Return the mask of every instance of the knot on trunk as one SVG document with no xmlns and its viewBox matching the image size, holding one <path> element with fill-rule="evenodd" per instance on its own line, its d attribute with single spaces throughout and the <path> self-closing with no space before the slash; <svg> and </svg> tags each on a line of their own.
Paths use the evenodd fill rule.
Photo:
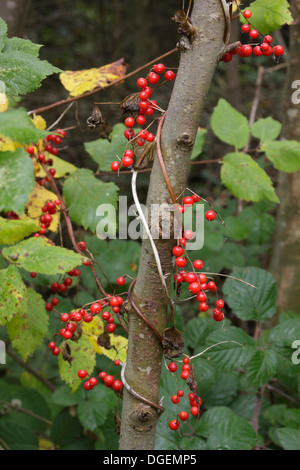
<svg viewBox="0 0 300 470">
<path fill-rule="evenodd" d="M 157 413 L 154 409 L 149 406 L 145 404 L 140 404 L 130 416 L 130 423 L 131 427 L 140 432 L 150 431 L 156 423 L 157 419 Z"/>
<path fill-rule="evenodd" d="M 191 135 L 187 133 L 183 133 L 180 137 L 177 138 L 177 143 L 179 146 L 187 148 L 187 149 L 193 147 L 194 143 L 194 140 Z"/>
</svg>

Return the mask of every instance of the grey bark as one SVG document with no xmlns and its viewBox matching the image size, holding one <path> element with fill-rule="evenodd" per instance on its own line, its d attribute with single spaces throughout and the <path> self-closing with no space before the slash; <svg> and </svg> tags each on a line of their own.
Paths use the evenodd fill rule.
<svg viewBox="0 0 300 470">
<path fill-rule="evenodd" d="M 220 0 L 195 1 L 191 20 L 197 31 L 196 39 L 191 47 L 181 53 L 180 64 L 162 131 L 162 153 L 169 177 L 176 197 L 183 191 L 187 184 L 190 157 L 205 100 L 217 62 L 218 57 L 223 48 L 223 37 L 225 21 Z M 154 403 L 158 403 L 162 358 L 162 347 L 157 337 L 135 312 L 131 311 L 129 317 L 129 339 L 126 372 L 126 379 L 136 392 Z M 141 311 L 151 324 L 162 334 L 166 327 L 168 303 L 162 287 L 149 241 L 144 239 L 142 247 L 142 255 L 133 296 Z M 150 406 L 141 402 L 124 390 L 120 444 L 120 449 L 150 450 L 154 448 L 156 424 L 158 417 L 157 410 Z M 155 157 L 148 190 L 147 205 L 149 212 L 151 204 L 171 203 L 170 198 L 157 157 Z M 160 256 L 163 272 L 172 274 L 172 255 L 171 250 L 176 241 L 171 240 L 156 240 L 156 245 Z M 173 277 L 171 274 L 166 279 L 169 287 Z"/>
</svg>

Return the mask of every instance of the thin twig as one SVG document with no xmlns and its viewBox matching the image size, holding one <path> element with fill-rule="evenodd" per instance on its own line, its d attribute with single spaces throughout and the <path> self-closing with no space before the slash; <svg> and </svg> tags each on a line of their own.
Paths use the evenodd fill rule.
<svg viewBox="0 0 300 470">
<path fill-rule="evenodd" d="M 2 404 L 8 406 L 8 407 L 20 412 L 21 412 L 37 419 L 45 423 L 49 426 L 53 425 L 52 424 L 52 422 L 31 411 L 13 404 L 12 403 L 1 400 L 0 399 L 0 404 Z"/>
<path fill-rule="evenodd" d="M 190 356 L 190 360 L 194 359 L 199 356 L 203 355 L 205 352 L 214 347 L 224 343 L 233 343 L 237 344 L 242 347 L 245 347 L 242 344 L 232 340 L 225 340 L 227 341 L 222 341 L 212 345 L 206 348 L 206 349 L 199 353 L 191 357 Z"/>
<path fill-rule="evenodd" d="M 262 400 L 265 388 L 265 386 L 264 386 L 258 390 L 257 395 L 256 403 L 254 413 L 251 422 L 251 424 L 255 433 L 258 433 L 259 425 L 259 417 L 261 408 Z"/>
<path fill-rule="evenodd" d="M 202 273 L 208 275 L 221 276 L 226 277 L 243 283 L 253 288 L 257 289 L 257 287 L 241 279 L 228 275 L 219 273 L 204 272 Z"/>
<path fill-rule="evenodd" d="M 57 120 L 51 125 L 47 128 L 47 131 L 49 131 L 53 128 L 60 122 L 63 117 L 73 105 L 75 103 L 71 102 L 73 103 L 70 103 L 67 107 L 61 114 Z"/>
</svg>

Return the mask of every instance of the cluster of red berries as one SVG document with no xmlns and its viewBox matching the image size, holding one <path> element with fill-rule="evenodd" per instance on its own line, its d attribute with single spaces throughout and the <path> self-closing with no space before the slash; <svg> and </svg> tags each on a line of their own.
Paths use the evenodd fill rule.
<svg viewBox="0 0 300 470">
<path fill-rule="evenodd" d="M 119 391 L 122 389 L 123 385 L 121 381 L 108 374 L 104 371 L 103 371 L 99 373 L 99 378 L 104 381 L 103 382 L 106 387 L 111 388 L 115 391 Z M 84 384 L 84 388 L 88 391 L 94 388 L 98 383 L 98 379 L 95 377 L 90 377 Z M 87 373 L 84 369 L 80 369 L 77 374 L 80 379 L 82 379 L 86 378 L 87 374 Z M 120 361 L 115 359 L 114 364 L 118 366 L 120 365 Z"/>
<path fill-rule="evenodd" d="M 145 127 L 147 117 L 152 116 L 155 110 L 159 109 L 157 102 L 149 98 L 152 96 L 153 90 L 149 85 L 154 85 L 158 83 L 160 79 L 160 74 L 164 74 L 164 78 L 169 81 L 175 80 L 175 73 L 171 70 L 167 70 L 164 64 L 160 63 L 153 66 L 146 78 L 141 77 L 137 79 L 137 84 L 141 91 L 139 95 L 140 100 L 138 104 L 139 110 L 136 117 L 129 117 L 125 118 L 124 123 L 127 128 L 124 132 L 125 139 L 131 140 L 135 139 L 136 144 L 142 147 L 147 142 L 153 142 L 155 138 L 154 134 L 150 132 L 145 128 L 143 128 L 135 135 L 133 128 L 135 124 Z M 112 171 L 118 171 L 121 164 L 127 168 L 133 166 L 133 158 L 134 154 L 132 150 L 128 149 L 124 153 L 121 162 L 117 161 L 112 162 L 111 167 Z"/>
<path fill-rule="evenodd" d="M 56 129 L 55 134 L 48 134 L 46 138 L 43 141 L 43 147 L 42 151 L 36 155 L 36 151 L 35 147 L 31 146 L 26 148 L 27 153 L 32 157 L 36 156 L 38 162 L 45 164 L 46 166 L 53 167 L 53 159 L 49 158 L 47 159 L 45 154 L 42 152 L 44 151 L 56 156 L 58 155 L 58 147 L 53 147 L 52 143 L 59 145 L 62 141 L 62 139 L 66 137 L 66 131 L 62 129 Z M 43 186 L 47 182 L 51 182 L 48 175 L 44 178 L 39 180 L 38 183 Z M 50 168 L 49 173 L 53 178 L 56 173 L 55 168 Z"/>
<path fill-rule="evenodd" d="M 191 392 L 188 396 L 190 403 L 190 412 L 192 416 L 198 416 L 199 414 L 200 408 L 202 401 L 200 397 Z M 190 360 L 188 357 L 184 357 L 183 362 L 182 371 L 180 375 L 181 379 L 185 380 L 189 377 L 190 366 L 189 364 Z M 178 390 L 176 395 L 171 396 L 171 402 L 177 405 L 180 403 L 180 399 L 184 396 L 184 390 Z M 180 423 L 177 418 L 169 422 L 169 428 L 172 430 L 178 430 Z M 189 413 L 186 411 L 179 412 L 178 417 L 181 421 L 186 421 L 189 417 Z M 167 365 L 170 372 L 175 373 L 178 368 L 176 362 L 171 362 Z"/>
<path fill-rule="evenodd" d="M 54 201 L 47 201 L 46 205 L 44 205 L 41 209 L 43 213 L 40 218 L 40 227 L 39 234 L 43 235 L 45 234 L 53 219 L 52 215 L 56 213 L 58 208 L 62 202 L 58 199 Z"/>
<path fill-rule="evenodd" d="M 246 44 L 242 45 L 236 49 L 225 54 L 222 59 L 225 62 L 230 62 L 234 55 L 238 53 L 240 57 L 248 57 L 252 55 L 259 56 L 269 56 L 273 55 L 278 58 L 284 54 L 284 50 L 283 46 L 279 45 L 273 46 L 273 39 L 271 35 L 267 35 L 263 37 L 263 42 L 255 44 L 253 48 L 251 44 Z M 253 13 L 249 10 L 245 10 L 242 14 L 247 21 L 248 22 L 242 25 L 241 29 L 244 34 L 249 34 L 250 38 L 256 40 L 260 34 L 262 36 L 251 24 L 249 20 Z"/>
<path fill-rule="evenodd" d="M 13 220 L 17 220 L 20 219 L 19 215 L 13 211 L 7 211 L 5 215 L 7 219 Z"/>
</svg>

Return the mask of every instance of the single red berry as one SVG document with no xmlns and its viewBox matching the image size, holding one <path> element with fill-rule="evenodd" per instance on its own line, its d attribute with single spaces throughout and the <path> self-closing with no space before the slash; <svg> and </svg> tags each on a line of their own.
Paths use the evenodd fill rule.
<svg viewBox="0 0 300 470">
<path fill-rule="evenodd" d="M 85 382 L 84 385 L 85 390 L 89 391 L 90 389 L 91 391 L 91 385 L 89 381 L 89 380 Z"/>
<path fill-rule="evenodd" d="M 81 369 L 82 370 L 79 370 L 77 374 L 79 378 L 83 379 L 84 378 L 87 376 L 87 372 L 85 370 Z"/>
<path fill-rule="evenodd" d="M 222 311 L 219 315 L 213 315 L 214 320 L 220 322 L 218 321 L 223 321 L 224 319 L 224 315 Z"/>
<path fill-rule="evenodd" d="M 172 420 L 168 423 L 170 424 L 168 425 L 171 430 L 178 430 L 179 426 L 179 422 L 176 420 Z"/>
<path fill-rule="evenodd" d="M 118 359 L 117 358 L 114 362 L 115 365 L 118 366 L 120 365 L 120 360 Z"/>
<path fill-rule="evenodd" d="M 120 162 L 119 161 L 115 161 L 113 162 L 112 162 L 111 166 L 111 170 L 117 172 L 119 170 L 120 166 Z"/>
<path fill-rule="evenodd" d="M 145 88 L 148 84 L 147 80 L 144 78 L 139 78 L 137 81 L 137 83 L 138 87 L 143 88 Z"/>
<path fill-rule="evenodd" d="M 52 303 L 47 303 L 45 305 L 45 309 L 48 311 L 50 311 L 54 308 L 53 307 Z"/>
<path fill-rule="evenodd" d="M 216 215 L 214 211 L 212 210 L 210 210 L 206 212 L 205 216 L 208 221 L 213 221 L 215 219 Z"/>
<path fill-rule="evenodd" d="M 120 309 L 119 308 L 118 306 L 114 306 L 113 308 L 112 306 L 112 309 L 114 313 L 118 313 Z"/>
<path fill-rule="evenodd" d="M 127 138 L 129 140 L 133 138 L 134 137 L 134 133 L 133 129 L 129 129 L 129 128 L 125 130 L 124 133 L 125 138 Z"/>
<path fill-rule="evenodd" d="M 169 71 L 165 72 L 164 76 L 166 80 L 171 81 L 175 79 L 175 73 L 171 70 L 167 70 Z"/>
<path fill-rule="evenodd" d="M 215 306 L 218 308 L 223 308 L 224 306 L 224 300 L 221 299 L 217 299 L 215 302 Z"/>
<path fill-rule="evenodd" d="M 104 383 L 107 387 L 111 387 L 115 380 L 113 376 L 111 375 L 106 375 L 104 378 Z"/>
<path fill-rule="evenodd" d="M 61 293 L 65 292 L 67 288 L 68 287 L 64 284 L 59 284 L 58 289 Z"/>
<path fill-rule="evenodd" d="M 249 32 L 249 36 L 253 39 L 256 39 L 257 38 L 259 34 L 257 30 L 255 29 L 254 29 Z"/>
<path fill-rule="evenodd" d="M 110 317 L 108 320 L 109 325 L 110 324 L 113 324 L 115 320 L 114 317 Z"/>
<path fill-rule="evenodd" d="M 145 142 L 146 141 L 142 138 L 137 138 L 136 140 L 136 144 L 142 147 L 143 145 L 144 147 Z"/>
<path fill-rule="evenodd" d="M 246 23 L 247 24 L 243 24 L 241 28 L 242 32 L 245 33 L 249 33 L 250 29 L 250 25 Z"/>
<path fill-rule="evenodd" d="M 201 291 L 201 292 L 198 293 L 196 299 L 200 302 L 206 302 L 207 298 L 206 294 L 205 293 Z"/>
<path fill-rule="evenodd" d="M 180 375 L 183 380 L 186 380 L 187 379 L 189 375 L 189 371 L 185 370 L 181 372 L 181 375 Z"/>
<path fill-rule="evenodd" d="M 195 260 L 193 263 L 194 268 L 198 270 L 202 268 L 203 266 L 203 261 L 201 260 Z"/>
<path fill-rule="evenodd" d="M 96 303 L 91 304 L 90 309 L 91 313 L 97 315 L 95 314 L 99 314 L 101 311 L 101 306 L 98 302 L 94 302 Z"/>
<path fill-rule="evenodd" d="M 127 117 L 124 122 L 125 126 L 129 128 L 133 127 L 135 123 L 135 121 L 133 117 Z"/>
<path fill-rule="evenodd" d="M 120 391 L 122 389 L 123 385 L 121 381 L 119 380 L 115 380 L 112 385 L 113 390 L 118 391 Z"/>
<path fill-rule="evenodd" d="M 90 266 L 91 264 L 91 260 L 87 260 L 83 262 L 83 265 L 86 266 Z"/>
<path fill-rule="evenodd" d="M 244 18 L 248 19 L 252 16 L 252 12 L 251 11 L 247 9 L 247 11 L 246 9 L 243 13 Z"/>
<path fill-rule="evenodd" d="M 150 116 L 152 115 L 154 111 L 152 107 L 148 107 L 145 111 L 145 115 Z"/>
<path fill-rule="evenodd" d="M 52 177 L 56 174 L 56 170 L 54 168 L 50 168 L 49 171 L 49 172 Z"/>
<path fill-rule="evenodd" d="M 252 47 L 250 45 L 246 44 L 238 48 L 238 52 L 241 57 L 247 57 L 251 55 L 252 53 Z"/>
<path fill-rule="evenodd" d="M 148 101 L 144 100 L 141 100 L 139 103 L 139 109 L 147 111 L 146 110 L 148 109 L 149 105 Z"/>
<path fill-rule="evenodd" d="M 275 56 L 278 57 L 284 54 L 284 47 L 280 45 L 278 45 L 274 47 L 274 51 L 273 51 Z"/>
<path fill-rule="evenodd" d="M 110 319 L 111 315 L 108 311 L 104 311 L 102 314 L 102 319 L 106 321 L 108 321 Z"/>
<path fill-rule="evenodd" d="M 183 198 L 183 204 L 188 207 L 192 206 L 194 202 L 193 197 L 189 196 L 187 196 Z"/>
<path fill-rule="evenodd" d="M 141 125 L 142 127 L 146 122 L 146 118 L 144 116 L 140 115 L 138 115 L 136 119 L 137 124 Z"/>
<path fill-rule="evenodd" d="M 223 61 L 227 63 L 231 62 L 233 57 L 232 53 L 230 52 L 227 53 L 226 52 L 222 58 L 222 62 Z"/>
<path fill-rule="evenodd" d="M 190 370 L 190 365 L 188 364 L 183 364 L 182 369 L 184 372 L 185 370 L 188 371 Z"/>
<path fill-rule="evenodd" d="M 104 371 L 101 371 L 99 374 L 99 378 L 103 380 L 107 375 L 108 374 Z"/>
<path fill-rule="evenodd" d="M 174 362 L 170 362 L 168 365 L 168 370 L 169 368 L 170 372 L 176 372 L 177 370 L 177 364 Z"/>
<path fill-rule="evenodd" d="M 52 349 L 52 354 L 56 356 L 60 354 L 60 348 L 58 347 L 56 347 Z"/>
<path fill-rule="evenodd" d="M 155 139 L 155 137 L 153 133 L 148 133 L 146 137 L 146 140 L 149 142 L 153 142 Z"/>
<path fill-rule="evenodd" d="M 187 263 L 187 260 L 185 258 L 181 257 L 177 257 L 175 261 L 176 266 L 181 267 L 185 267 Z"/>
<path fill-rule="evenodd" d="M 89 322 L 93 321 L 93 315 L 89 314 L 87 314 L 84 318 L 84 322 L 90 323 Z"/>
<path fill-rule="evenodd" d="M 160 63 L 159 64 L 155 64 L 153 67 L 153 71 L 157 73 L 163 73 L 165 71 L 165 67 L 164 64 Z"/>
<path fill-rule="evenodd" d="M 261 51 L 264 52 L 268 51 L 270 47 L 270 46 L 267 42 L 263 42 L 260 47 Z"/>
<path fill-rule="evenodd" d="M 30 275 L 33 279 L 34 278 L 37 276 L 37 273 L 35 272 L 31 272 Z"/>
<path fill-rule="evenodd" d="M 199 310 L 203 312 L 204 312 L 208 311 L 209 307 L 207 303 L 205 302 L 201 302 L 199 305 Z"/>
<path fill-rule="evenodd" d="M 125 279 L 122 275 L 121 277 L 118 277 L 116 281 L 116 282 L 119 286 L 123 286 L 125 283 Z"/>
<path fill-rule="evenodd" d="M 156 84 L 159 80 L 159 75 L 156 75 L 158 74 L 154 72 L 150 72 L 147 77 L 149 82 L 152 84 Z"/>
<path fill-rule="evenodd" d="M 81 251 L 85 251 L 87 247 L 86 243 L 83 241 L 79 241 L 77 244 L 77 248 Z"/>
<path fill-rule="evenodd" d="M 72 336 L 72 332 L 68 330 L 66 330 L 63 335 L 64 338 L 66 339 L 70 339 Z"/>
<path fill-rule="evenodd" d="M 40 162 L 44 162 L 45 160 L 45 155 L 41 153 L 41 154 L 38 155 L 38 159 Z"/>
<path fill-rule="evenodd" d="M 187 240 L 191 240 L 194 236 L 194 234 L 192 230 L 185 230 L 183 234 L 184 238 Z"/>
<path fill-rule="evenodd" d="M 177 395 L 173 395 L 171 398 L 172 403 L 174 404 L 178 404 L 180 401 L 180 397 Z"/>
<path fill-rule="evenodd" d="M 269 43 L 267 44 L 271 45 L 273 41 L 273 37 L 270 35 L 266 35 L 264 38 L 264 42 Z"/>
<path fill-rule="evenodd" d="M 34 151 L 34 147 L 30 146 L 26 148 L 26 152 L 30 155 L 33 155 L 35 150 Z"/>
<path fill-rule="evenodd" d="M 124 156 L 122 159 L 122 165 L 125 167 L 129 167 L 133 165 L 133 160 L 132 158 L 128 156 Z"/>
<path fill-rule="evenodd" d="M 217 290 L 217 287 L 214 281 L 209 281 L 211 282 L 208 282 L 207 286 L 210 291 L 213 292 Z"/>
<path fill-rule="evenodd" d="M 89 379 L 90 383 L 92 386 L 93 387 L 98 384 L 97 378 L 93 377 Z"/>
<path fill-rule="evenodd" d="M 186 411 L 181 411 L 179 414 L 179 419 L 183 420 L 181 421 L 186 421 L 188 419 L 189 415 Z"/>
<path fill-rule="evenodd" d="M 199 293 L 201 289 L 200 284 L 198 282 L 194 282 L 190 284 L 188 288 L 191 293 L 195 295 Z"/>
<path fill-rule="evenodd" d="M 177 394 L 179 397 L 183 397 L 184 395 L 184 391 L 182 390 L 178 390 Z"/>
<path fill-rule="evenodd" d="M 207 280 L 207 276 L 205 274 L 201 273 L 199 275 L 198 273 L 198 278 L 201 284 L 206 282 Z"/>
<path fill-rule="evenodd" d="M 48 348 L 52 350 L 56 347 L 56 346 L 55 342 L 51 341 L 48 345 Z"/>
<path fill-rule="evenodd" d="M 262 54 L 261 48 L 259 46 L 255 46 L 253 50 L 253 54 L 258 57 L 259 56 L 263 55 Z"/>
<path fill-rule="evenodd" d="M 193 416 L 198 416 L 199 412 L 199 410 L 198 406 L 192 406 L 190 411 Z"/>
<path fill-rule="evenodd" d="M 116 325 L 112 323 L 109 323 L 106 327 L 107 332 L 109 333 L 113 333 L 115 331 L 116 327 Z"/>
<path fill-rule="evenodd" d="M 66 277 L 63 282 L 65 285 L 65 286 L 70 287 L 72 285 L 73 281 L 70 277 Z"/>
<path fill-rule="evenodd" d="M 186 282 L 190 284 L 196 282 L 197 280 L 197 276 L 196 274 L 192 272 L 188 272 L 187 274 L 186 272 Z"/>
<path fill-rule="evenodd" d="M 175 246 L 172 250 L 172 254 L 176 257 L 182 256 L 184 253 L 184 249 L 180 246 Z"/>
</svg>

